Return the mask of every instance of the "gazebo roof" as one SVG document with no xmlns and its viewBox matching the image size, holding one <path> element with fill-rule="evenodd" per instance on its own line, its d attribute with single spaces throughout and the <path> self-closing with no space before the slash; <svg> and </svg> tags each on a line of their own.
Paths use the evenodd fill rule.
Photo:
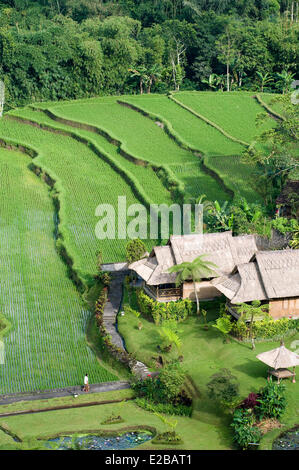
<svg viewBox="0 0 299 470">
<path fill-rule="evenodd" d="M 294 367 L 299 365 L 299 355 L 289 350 L 283 345 L 277 348 L 267 352 L 262 353 L 256 356 L 260 360 L 264 363 L 276 370 L 285 368 Z"/>
</svg>

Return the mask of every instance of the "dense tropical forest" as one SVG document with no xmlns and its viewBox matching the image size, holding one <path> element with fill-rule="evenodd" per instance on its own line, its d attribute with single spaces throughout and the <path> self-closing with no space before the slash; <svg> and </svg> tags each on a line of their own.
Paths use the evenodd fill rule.
<svg viewBox="0 0 299 470">
<path fill-rule="evenodd" d="M 166 92 L 170 90 L 237 90 L 271 91 L 285 93 L 290 87 L 298 70 L 299 58 L 299 2 L 290 0 L 110 0 L 1 0 L 0 5 L 0 74 L 6 85 L 6 109 L 34 101 L 68 99 L 99 95 L 147 92 Z"/>
</svg>

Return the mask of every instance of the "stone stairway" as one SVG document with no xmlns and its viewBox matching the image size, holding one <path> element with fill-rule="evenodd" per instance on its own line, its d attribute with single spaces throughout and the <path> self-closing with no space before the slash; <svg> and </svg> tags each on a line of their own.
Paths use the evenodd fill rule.
<svg viewBox="0 0 299 470">
<path fill-rule="evenodd" d="M 104 309 L 103 318 L 103 323 L 108 333 L 111 337 L 111 341 L 114 345 L 123 350 L 126 351 L 123 340 L 121 336 L 117 330 L 117 316 L 121 306 L 123 293 L 123 287 L 124 279 L 128 272 L 123 270 L 111 272 L 112 279 L 110 284 L 108 298 Z M 131 367 L 132 373 L 142 379 L 145 379 L 147 376 L 152 375 L 146 365 L 138 361 Z"/>
</svg>

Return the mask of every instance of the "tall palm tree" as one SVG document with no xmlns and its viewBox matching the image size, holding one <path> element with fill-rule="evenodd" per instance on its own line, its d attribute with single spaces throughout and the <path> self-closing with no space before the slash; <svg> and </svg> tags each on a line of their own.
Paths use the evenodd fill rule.
<svg viewBox="0 0 299 470">
<path fill-rule="evenodd" d="M 184 262 L 178 265 L 169 268 L 169 273 L 177 273 L 176 281 L 176 285 L 179 286 L 186 280 L 192 280 L 193 282 L 196 301 L 197 307 L 197 313 L 199 316 L 200 312 L 199 299 L 198 292 L 196 288 L 196 283 L 201 281 L 202 278 L 211 276 L 210 275 L 214 272 L 213 268 L 218 268 L 215 264 L 209 261 L 204 259 L 205 255 L 201 255 L 191 262 Z"/>
</svg>

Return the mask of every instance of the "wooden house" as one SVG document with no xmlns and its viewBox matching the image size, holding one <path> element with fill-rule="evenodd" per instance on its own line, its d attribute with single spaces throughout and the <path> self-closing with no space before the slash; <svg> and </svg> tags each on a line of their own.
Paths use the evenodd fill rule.
<svg viewBox="0 0 299 470">
<path fill-rule="evenodd" d="M 224 232 L 222 233 L 214 233 L 178 236 L 172 236 L 166 246 L 154 247 L 151 253 L 148 257 L 131 264 L 129 268 L 136 272 L 140 276 L 144 282 L 144 289 L 146 293 L 156 300 L 164 302 L 177 300 L 183 298 L 195 299 L 193 282 L 185 282 L 181 287 L 177 287 L 175 283 L 176 279 L 176 273 L 170 274 L 168 270 L 172 266 L 180 264 L 185 261 L 189 262 L 201 255 L 206 255 L 207 260 L 214 263 L 217 267 L 210 277 L 201 281 L 197 286 L 199 293 L 200 299 L 210 299 L 223 295 L 211 282 L 214 278 L 231 274 L 237 264 L 249 262 L 252 257 L 258 250 L 256 244 L 255 237 L 251 235 L 233 237 L 231 232 Z"/>
<path fill-rule="evenodd" d="M 154 299 L 161 302 L 175 301 L 184 298 L 195 300 L 193 281 L 185 281 L 181 287 L 176 286 L 176 273 L 169 273 L 169 268 L 187 261 L 192 261 L 201 255 L 206 255 L 206 259 L 217 266 L 211 276 L 196 284 L 200 300 L 209 300 L 225 294 L 231 313 L 236 316 L 234 305 L 241 303 L 247 303 L 257 300 L 269 305 L 271 317 L 276 318 L 286 317 L 299 318 L 299 250 L 259 251 L 256 242 L 255 235 L 246 235 L 233 237 L 231 232 L 224 232 L 196 235 L 172 236 L 166 246 L 154 247 L 150 255 L 128 266 L 143 280 L 143 287 L 145 292 Z"/>
<path fill-rule="evenodd" d="M 257 252 L 249 263 L 237 265 L 231 275 L 218 278 L 212 282 L 214 286 L 228 298 L 231 313 L 236 316 L 234 305 L 241 303 L 248 303 L 254 300 L 259 300 L 263 303 L 269 304 L 269 313 L 275 319 L 283 317 L 299 318 L 299 250 L 289 250 Z"/>
</svg>

